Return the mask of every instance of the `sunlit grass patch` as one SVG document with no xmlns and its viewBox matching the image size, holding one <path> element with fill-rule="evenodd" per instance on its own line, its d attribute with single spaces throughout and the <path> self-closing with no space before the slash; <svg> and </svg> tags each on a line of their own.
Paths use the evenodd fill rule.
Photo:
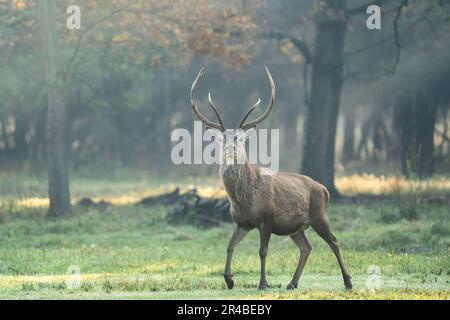
<svg viewBox="0 0 450 320">
<path fill-rule="evenodd" d="M 221 276 L 206 276 L 178 275 L 172 272 L 164 274 L 95 274 L 81 275 L 78 287 L 67 287 L 67 276 L 60 275 L 50 276 L 8 276 L 3 280 L 0 298 L 22 298 L 27 297 L 56 299 L 61 298 L 78 299 L 89 298 L 112 299 L 116 298 L 125 299 L 206 299 L 210 298 L 233 299 L 294 299 L 298 300 L 319 299 L 394 299 L 449 299 L 450 295 L 444 283 L 431 284 L 413 280 L 386 279 L 387 284 L 377 290 L 371 290 L 365 286 L 366 276 L 354 276 L 355 289 L 351 292 L 344 292 L 339 276 L 328 276 L 320 274 L 306 274 L 302 279 L 299 289 L 292 291 L 285 290 L 285 286 L 288 280 L 288 276 L 269 276 L 269 288 L 263 292 L 257 290 L 257 274 L 239 275 L 236 280 L 236 286 L 234 290 L 227 290 Z"/>
<path fill-rule="evenodd" d="M 1 199 L 5 216 L 0 225 L 0 298 L 19 299 L 41 298 L 56 299 L 66 298 L 71 299 L 277 299 L 449 299 L 450 283 L 450 246 L 448 208 L 440 203 L 424 203 L 417 207 L 417 217 L 410 219 L 401 214 L 397 201 L 382 203 L 378 201 L 360 204 L 343 204 L 332 201 L 329 207 L 330 225 L 340 244 L 349 271 L 353 278 L 355 292 L 345 293 L 336 260 L 328 245 L 310 229 L 306 233 L 313 247 L 298 290 L 289 293 L 284 289 L 292 276 L 299 257 L 298 247 L 287 237 L 272 236 L 267 263 L 268 280 L 271 287 L 264 293 L 257 291 L 259 272 L 259 236 L 257 231 L 251 231 L 236 250 L 233 262 L 235 290 L 227 290 L 223 278 L 227 242 L 233 230 L 233 224 L 225 224 L 219 228 L 200 230 L 188 225 L 173 226 L 166 223 L 165 218 L 169 207 L 163 206 L 146 207 L 133 204 L 144 197 L 171 191 L 178 187 L 184 192 L 195 186 L 203 196 L 224 196 L 218 180 L 197 183 L 193 181 L 167 182 L 159 184 L 138 182 L 135 189 L 132 182 L 94 182 L 83 189 L 84 182 L 75 179 L 74 200 L 87 195 L 95 200 L 106 200 L 118 204 L 103 211 L 85 210 L 75 206 L 73 215 L 63 219 L 46 218 L 46 206 L 40 202 L 45 196 L 36 191 L 22 192 L 20 197 L 6 196 Z M 372 292 L 366 286 L 369 266 L 379 266 L 383 282 L 380 290 Z M 79 288 L 68 288 L 66 284 L 68 266 L 78 266 L 81 272 Z"/>
<path fill-rule="evenodd" d="M 102 179 L 92 179 L 80 178 L 75 176 L 72 180 L 71 185 L 74 203 L 87 196 L 96 201 L 101 200 L 108 201 L 116 205 L 125 205 L 135 203 L 148 196 L 153 196 L 172 191 L 176 188 L 180 188 L 182 192 L 195 188 L 202 197 L 226 197 L 225 191 L 218 178 L 200 178 L 184 179 L 177 182 L 172 182 L 151 177 L 134 180 L 128 180 L 113 182 Z M 445 177 L 422 180 L 407 179 L 396 176 L 378 176 L 367 174 L 362 175 L 340 176 L 336 177 L 336 185 L 339 191 L 345 195 L 366 194 L 378 195 L 394 193 L 409 193 L 413 192 L 434 193 L 443 193 L 450 192 L 450 179 Z M 41 182 L 46 179 L 30 176 L 24 176 L 23 179 L 17 178 L 13 181 L 12 176 L 2 174 L 2 182 L 8 185 L 0 185 L 0 189 L 5 189 L 5 196 L 0 199 L 0 203 L 4 206 L 7 201 L 14 201 L 14 205 L 19 208 L 44 207 L 48 206 L 46 183 Z M 15 189 L 14 196 L 8 193 Z"/>
<path fill-rule="evenodd" d="M 200 196 L 214 198 L 222 198 L 226 196 L 225 190 L 218 179 L 206 179 L 204 183 L 194 184 L 189 180 L 176 184 L 171 182 L 158 184 L 157 181 L 151 180 L 148 183 L 137 180 L 134 184 L 127 181 L 123 182 L 119 182 L 114 186 L 101 180 L 89 182 L 90 187 L 84 192 L 79 185 L 83 183 L 76 178 L 73 180 L 74 190 L 72 200 L 73 204 L 77 203 L 80 199 L 86 196 L 90 197 L 95 201 L 105 200 L 115 205 L 127 205 L 136 203 L 146 197 L 158 195 L 176 190 L 174 188 L 180 188 L 181 193 L 195 188 Z M 367 194 L 374 195 L 424 193 L 450 193 L 450 179 L 446 178 L 434 178 L 427 180 L 409 180 L 401 177 L 393 176 L 379 176 L 365 174 L 361 175 L 341 176 L 336 178 L 336 185 L 339 191 L 345 195 Z M 46 195 L 38 196 L 27 196 L 27 190 L 25 186 L 24 192 L 19 193 L 19 197 L 15 198 L 0 198 L 0 206 L 7 206 L 7 201 L 12 202 L 16 209 L 43 207 L 48 207 L 48 199 Z"/>
<path fill-rule="evenodd" d="M 91 199 L 95 201 L 101 201 L 101 200 L 109 202 L 114 205 L 123 205 L 136 204 L 144 198 L 158 195 L 174 191 L 178 187 L 181 193 L 186 192 L 195 188 L 201 197 L 212 198 L 222 198 L 226 197 L 225 189 L 219 186 L 197 186 L 189 184 L 186 185 L 176 186 L 172 184 L 157 186 L 152 188 L 148 187 L 138 191 L 129 191 L 119 195 L 106 195 L 92 196 Z M 48 197 L 25 197 L 18 199 L 8 201 L 18 210 L 26 208 L 48 207 L 49 203 Z M 83 197 L 79 196 L 72 196 L 72 204 L 75 205 Z M 3 206 L 7 205 L 7 201 L 0 199 L 0 205 Z"/>
<path fill-rule="evenodd" d="M 442 177 L 438 178 L 433 178 L 426 180 L 420 180 L 408 179 L 396 176 L 377 176 L 369 174 L 364 174 L 362 175 L 358 175 L 342 176 L 336 177 L 336 185 L 339 191 L 346 195 L 365 194 L 379 195 L 400 192 L 426 192 L 431 193 L 436 192 L 441 193 L 450 192 L 450 179 Z"/>
<path fill-rule="evenodd" d="M 301 292 L 283 293 L 266 296 L 265 299 L 280 299 L 289 300 L 293 299 L 298 300 L 424 300 L 448 300 L 450 297 L 449 292 L 444 290 L 439 291 L 415 290 L 404 289 L 396 291 L 384 291 L 372 292 L 368 290 L 355 290 L 352 292 L 332 292 L 328 291 L 316 292 Z"/>
</svg>

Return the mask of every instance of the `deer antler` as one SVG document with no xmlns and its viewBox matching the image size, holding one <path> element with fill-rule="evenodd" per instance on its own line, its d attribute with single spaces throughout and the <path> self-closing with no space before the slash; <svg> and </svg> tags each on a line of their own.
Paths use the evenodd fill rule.
<svg viewBox="0 0 450 320">
<path fill-rule="evenodd" d="M 258 107 L 261 102 L 261 99 L 259 99 L 257 103 L 250 108 L 246 115 L 243 118 L 239 126 L 239 128 L 242 128 L 242 126 L 253 111 Z"/>
<path fill-rule="evenodd" d="M 217 129 L 221 131 L 225 131 L 226 130 L 220 115 L 217 109 L 212 102 L 210 93 L 209 98 L 210 106 L 213 110 L 219 121 L 219 123 L 216 123 L 209 120 L 199 111 L 197 106 L 194 100 L 194 92 L 198 81 L 204 74 L 204 68 L 202 68 L 193 83 L 191 89 L 191 93 L 190 95 L 192 108 L 197 117 L 204 123 L 207 127 Z"/>
<path fill-rule="evenodd" d="M 276 89 L 273 79 L 266 65 L 265 68 L 267 75 L 268 76 L 271 88 L 271 99 L 269 105 L 267 109 L 261 116 L 254 120 L 250 122 L 245 124 L 245 122 L 249 116 L 255 109 L 259 104 L 260 101 L 251 108 L 244 117 L 239 127 L 240 129 L 245 130 L 249 129 L 254 127 L 266 119 L 270 114 L 274 106 Z"/>
<path fill-rule="evenodd" d="M 213 110 L 215 114 L 219 121 L 220 126 L 223 128 L 224 128 L 223 130 L 225 131 L 225 127 L 222 120 L 217 108 L 216 107 L 212 101 L 211 95 L 210 91 L 208 94 L 208 98 L 210 106 Z"/>
</svg>

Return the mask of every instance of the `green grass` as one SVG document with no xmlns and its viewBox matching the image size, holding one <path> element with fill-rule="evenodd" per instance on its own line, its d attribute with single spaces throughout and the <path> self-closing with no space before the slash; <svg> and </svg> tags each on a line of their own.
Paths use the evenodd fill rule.
<svg viewBox="0 0 450 320">
<path fill-rule="evenodd" d="M 418 205 L 419 218 L 412 221 L 403 219 L 396 204 L 344 205 L 331 205 L 329 212 L 331 226 L 340 243 L 349 271 L 353 277 L 355 291 L 344 293 L 342 279 L 334 256 L 326 244 L 310 229 L 307 233 L 313 248 L 298 290 L 291 292 L 284 289 L 292 276 L 299 256 L 298 249 L 289 238 L 273 236 L 270 245 L 267 266 L 270 289 L 262 293 L 256 289 L 259 275 L 258 231 L 251 232 L 236 249 L 233 265 L 235 290 L 227 290 L 222 276 L 227 243 L 233 227 L 229 225 L 204 231 L 188 226 L 173 227 L 164 222 L 167 207 L 145 208 L 133 205 L 115 206 L 104 212 L 76 210 L 71 218 L 56 220 L 45 218 L 45 207 L 16 209 L 10 197 L 0 208 L 0 294 L 0 298 L 15 299 L 214 299 L 424 299 L 450 299 L 450 259 L 449 255 L 450 233 L 449 209 L 445 206 Z M 372 265 L 379 266 L 383 283 L 380 290 L 372 292 L 367 289 L 368 269 Z M 77 289 L 66 288 L 68 266 L 79 266 L 81 273 L 81 287 Z M 33 186 L 21 193 L 31 197 L 39 186 Z M 97 186 L 91 193 L 105 194 L 109 193 Z M 107 188 L 118 185 L 118 189 L 126 189 L 120 182 L 113 182 Z M 77 182 L 77 190 L 83 190 L 83 183 Z"/>
</svg>

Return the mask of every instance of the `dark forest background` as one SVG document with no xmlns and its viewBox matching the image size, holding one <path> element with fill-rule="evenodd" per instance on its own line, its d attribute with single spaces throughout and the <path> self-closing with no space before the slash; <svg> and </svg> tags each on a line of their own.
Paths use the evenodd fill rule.
<svg viewBox="0 0 450 320">
<path fill-rule="evenodd" d="M 142 170 L 161 175 L 216 175 L 216 167 L 174 167 L 170 160 L 170 133 L 175 127 L 191 129 L 194 118 L 190 107 L 189 92 L 193 79 L 202 66 L 206 66 L 207 73 L 198 90 L 199 104 L 207 114 L 207 94 L 210 89 L 228 125 L 235 127 L 247 109 L 260 97 L 267 102 L 270 92 L 263 66 L 269 67 L 277 85 L 277 99 L 274 111 L 263 127 L 280 129 L 280 153 L 281 169 L 306 174 L 324 183 L 333 194 L 338 194 L 334 181 L 335 176 L 363 172 L 384 175 L 398 174 L 419 179 L 448 174 L 450 167 L 450 133 L 449 124 L 450 88 L 450 2 L 445 0 L 317 1 L 272 0 L 194 1 L 77 1 L 81 8 L 81 30 L 68 30 L 66 25 L 68 1 L 12 1 L 0 1 L 0 167 L 4 171 L 20 171 L 31 175 L 48 173 L 51 215 L 63 215 L 70 212 L 70 174 L 111 176 L 118 170 Z M 381 30 L 369 30 L 366 26 L 368 4 L 379 4 L 382 9 Z"/>
</svg>

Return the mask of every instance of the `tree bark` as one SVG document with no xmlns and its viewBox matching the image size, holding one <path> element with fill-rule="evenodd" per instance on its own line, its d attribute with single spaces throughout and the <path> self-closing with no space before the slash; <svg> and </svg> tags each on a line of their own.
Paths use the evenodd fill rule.
<svg viewBox="0 0 450 320">
<path fill-rule="evenodd" d="M 169 163 L 168 155 L 170 155 L 170 139 L 171 131 L 170 122 L 170 118 L 172 114 L 173 103 L 171 80 L 171 72 L 167 69 L 163 74 L 163 80 L 164 102 L 163 114 L 162 127 L 162 136 L 165 139 L 160 139 L 161 143 L 160 148 L 162 157 L 160 161 L 165 164 Z"/>
<path fill-rule="evenodd" d="M 438 104 L 428 101 L 427 96 L 419 97 L 412 93 L 409 97 L 403 100 L 397 110 L 394 124 L 398 133 L 400 140 L 400 152 L 403 175 L 408 176 L 414 175 L 420 178 L 427 178 L 433 174 L 434 144 L 434 139 L 435 125 L 437 116 Z"/>
<path fill-rule="evenodd" d="M 312 73 L 311 99 L 307 114 L 305 125 L 305 142 L 303 150 L 303 160 L 302 169 L 303 173 L 325 185 L 332 195 L 338 195 L 334 182 L 335 141 L 341 94 L 343 83 L 343 67 L 344 59 L 343 54 L 347 24 L 344 14 L 346 1 L 328 0 L 325 10 L 318 18 L 316 25 L 316 34 Z"/>
<path fill-rule="evenodd" d="M 56 3 L 52 0 L 43 0 L 38 2 L 41 16 L 41 25 L 42 39 L 44 42 L 44 50 L 48 101 L 47 108 L 46 139 L 48 180 L 49 192 L 49 216 L 58 217 L 68 215 L 71 211 L 68 169 L 64 136 L 65 132 L 65 106 L 62 94 L 63 87 L 60 79 L 58 79 L 57 70 L 55 27 L 55 9 Z"/>
<path fill-rule="evenodd" d="M 7 129 L 7 123 L 8 121 L 6 116 L 2 116 L 2 117 L 0 120 L 1 129 L 2 139 L 4 146 L 4 152 L 6 156 L 6 158 L 9 154 L 11 148 L 10 146 L 8 134 Z"/>
<path fill-rule="evenodd" d="M 345 117 L 344 143 L 343 150 L 343 160 L 347 162 L 353 160 L 355 156 L 355 133 L 354 135 L 355 129 L 355 121 L 354 114 L 352 111 L 348 111 Z"/>
<path fill-rule="evenodd" d="M 298 130 L 299 114 L 302 106 L 298 104 L 294 103 L 285 104 L 285 108 L 283 108 L 281 116 L 281 120 L 284 125 L 284 130 L 280 131 L 281 144 L 282 142 L 281 148 L 285 150 L 284 156 L 281 160 L 280 164 L 281 168 L 285 168 L 290 171 L 294 170 L 298 170 L 298 161 L 300 160 L 300 156 L 299 149 L 295 148 L 292 148 L 292 146 L 297 146 L 301 147 L 301 142 L 298 135 Z M 280 110 L 281 113 L 281 107 Z"/>
<path fill-rule="evenodd" d="M 14 157 L 17 163 L 20 167 L 25 158 L 27 151 L 28 147 L 26 137 L 28 126 L 28 118 L 26 113 L 22 111 L 20 107 L 18 106 L 14 116 L 15 122 L 14 140 L 15 144 L 14 149 Z"/>
<path fill-rule="evenodd" d="M 53 84 L 48 87 L 48 99 L 47 122 L 46 135 L 47 145 L 48 176 L 50 205 L 49 210 L 49 215 L 55 217 L 68 215 L 71 211 L 68 172 L 66 154 L 66 148 L 64 135 L 65 133 L 65 116 L 64 103 L 59 88 Z"/>
<path fill-rule="evenodd" d="M 419 106 L 417 112 L 418 116 L 417 133 L 417 144 L 419 147 L 419 156 L 418 173 L 420 178 L 428 178 L 433 174 L 434 170 L 433 159 L 434 161 L 434 139 L 435 125 L 437 116 L 437 112 L 438 108 L 436 104 L 430 104 L 428 105 L 424 104 Z"/>
</svg>

